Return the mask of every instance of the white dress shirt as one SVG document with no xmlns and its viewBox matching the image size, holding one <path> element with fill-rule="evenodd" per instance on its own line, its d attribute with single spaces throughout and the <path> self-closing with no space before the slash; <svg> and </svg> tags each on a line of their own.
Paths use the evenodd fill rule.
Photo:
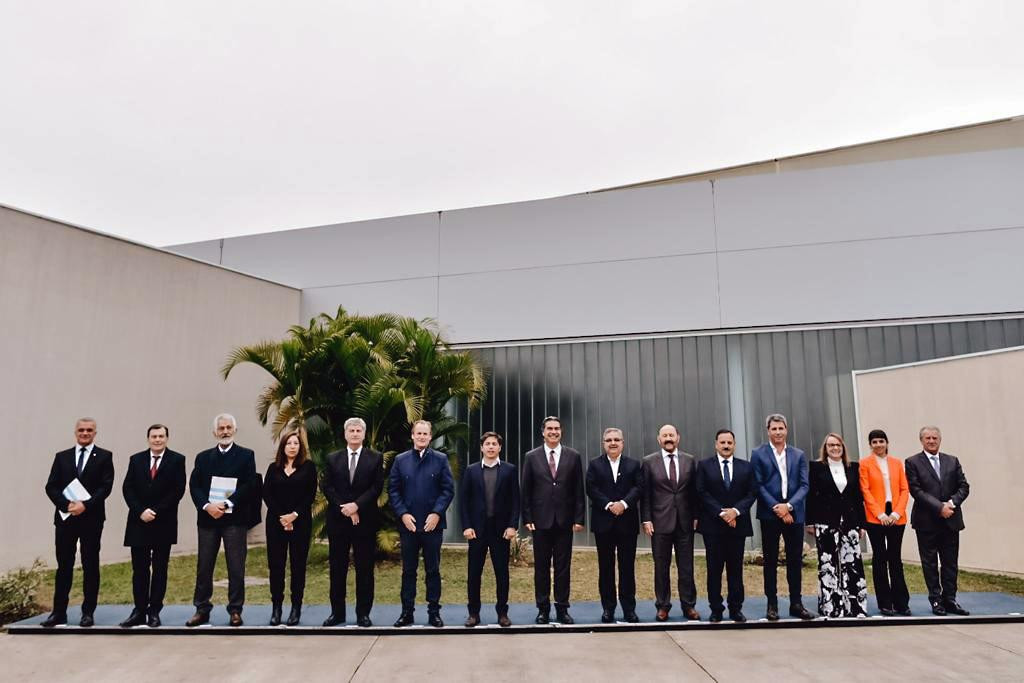
<svg viewBox="0 0 1024 683">
<path fill-rule="evenodd" d="M 678 481 L 680 467 L 679 462 L 680 458 L 678 450 L 672 452 L 675 457 L 673 458 L 669 458 L 669 452 L 664 449 L 661 450 L 666 476 L 671 480 L 670 463 L 671 460 L 675 460 L 676 464 L 677 480 Z"/>
<path fill-rule="evenodd" d="M 607 457 L 611 467 L 613 478 L 613 482 L 617 482 L 619 466 L 621 461 L 622 455 L 614 459 Z M 614 502 L 620 502 L 628 510 L 628 504 L 623 500 L 618 501 L 610 501 L 604 508 L 608 510 Z"/>
<path fill-rule="evenodd" d="M 724 463 L 729 462 L 730 478 L 730 485 L 735 477 L 735 468 L 732 456 L 727 459 L 716 453 L 718 460 L 720 471 L 724 482 Z M 736 513 L 737 517 L 741 515 L 741 512 L 736 508 L 730 508 Z M 723 512 L 718 515 L 722 516 Z"/>
<path fill-rule="evenodd" d="M 886 499 L 885 497 L 886 502 L 893 503 L 889 466 L 888 467 L 889 456 L 879 457 L 876 454 L 875 458 L 882 475 Z M 891 516 L 897 520 L 901 519 L 899 513 L 893 510 Z"/>
<path fill-rule="evenodd" d="M 833 480 L 838 490 L 842 493 L 845 489 L 848 483 L 845 467 L 844 466 L 842 460 L 836 461 L 829 459 L 828 464 Z"/>
<path fill-rule="evenodd" d="M 784 445 L 781 452 L 775 449 L 774 445 L 769 444 L 772 449 L 781 477 L 781 494 L 784 499 L 788 498 L 788 476 L 786 458 L 786 446 Z"/>
<path fill-rule="evenodd" d="M 544 448 L 544 452 L 545 462 L 549 462 L 550 453 L 554 450 L 554 460 L 555 466 L 556 472 L 559 465 L 561 452 L 562 448 L 560 443 L 556 445 L 553 449 L 545 443 Z"/>
<path fill-rule="evenodd" d="M 165 448 L 165 450 L 158 454 L 155 453 L 151 450 L 149 451 L 150 455 L 150 466 L 149 470 L 152 471 L 155 465 L 159 470 L 159 463 L 163 463 L 164 455 L 165 457 L 167 452 Z M 157 459 L 159 456 L 159 462 Z"/>
</svg>

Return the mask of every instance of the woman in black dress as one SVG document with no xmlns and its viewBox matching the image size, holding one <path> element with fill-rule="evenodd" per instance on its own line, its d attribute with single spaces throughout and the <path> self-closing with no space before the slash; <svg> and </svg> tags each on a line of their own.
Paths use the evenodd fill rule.
<svg viewBox="0 0 1024 683">
<path fill-rule="evenodd" d="M 818 461 L 809 463 L 809 478 L 810 488 L 807 500 L 807 525 L 813 529 L 817 543 L 818 559 L 819 592 L 818 613 L 826 617 L 866 617 L 867 591 L 861 552 L 860 533 L 864 526 L 864 505 L 860 487 L 858 463 L 849 461 L 844 442 L 838 434 L 829 433 L 824 440 Z"/>
<path fill-rule="evenodd" d="M 266 520 L 267 557 L 269 568 L 270 591 L 273 605 L 270 625 L 276 626 L 281 624 L 284 593 L 285 566 L 290 554 L 291 581 L 291 611 L 286 622 L 288 626 L 298 625 L 301 616 L 308 552 L 310 547 L 312 526 L 311 511 L 316 491 L 317 479 L 315 466 L 308 456 L 306 446 L 299 431 L 293 430 L 284 434 L 279 443 L 275 460 L 269 467 L 266 473 L 263 491 L 268 510 Z"/>
</svg>

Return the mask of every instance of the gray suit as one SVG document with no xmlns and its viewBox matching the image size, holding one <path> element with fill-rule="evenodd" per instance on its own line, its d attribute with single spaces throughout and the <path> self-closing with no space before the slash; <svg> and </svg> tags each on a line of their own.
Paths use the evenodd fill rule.
<svg viewBox="0 0 1024 683">
<path fill-rule="evenodd" d="M 674 548 L 678 575 L 678 590 L 683 609 L 692 608 L 697 600 L 693 565 L 694 549 L 694 521 L 698 516 L 699 504 L 696 488 L 696 470 L 694 457 L 677 450 L 677 481 L 673 488 L 660 450 L 645 457 L 643 461 L 643 496 L 641 502 L 641 518 L 643 522 L 653 522 L 652 548 L 655 567 L 654 585 L 657 609 L 667 611 L 671 608 L 670 565 Z"/>
</svg>

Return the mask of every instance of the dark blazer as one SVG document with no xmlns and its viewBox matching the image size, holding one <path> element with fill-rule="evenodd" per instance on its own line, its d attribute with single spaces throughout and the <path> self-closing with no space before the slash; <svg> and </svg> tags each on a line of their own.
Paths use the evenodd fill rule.
<svg viewBox="0 0 1024 683">
<path fill-rule="evenodd" d="M 962 502 L 969 496 L 969 486 L 958 458 L 939 452 L 939 466 L 941 478 L 937 476 L 926 454 L 922 451 L 906 459 L 905 464 L 905 472 L 910 493 L 915 502 L 911 512 L 911 524 L 913 528 L 928 531 L 940 530 L 943 526 L 958 531 L 965 528 L 962 510 Z M 951 499 L 955 506 L 954 514 L 946 520 L 939 515 L 942 504 Z"/>
<path fill-rule="evenodd" d="M 514 465 L 506 461 L 501 461 L 497 468 L 497 478 L 494 505 L 494 517 L 499 535 L 507 528 L 518 529 L 521 499 L 518 471 Z M 486 519 L 486 500 L 482 465 L 478 462 L 469 466 L 462 476 L 459 493 L 459 509 L 463 531 L 471 528 L 480 533 L 484 530 Z"/>
<path fill-rule="evenodd" d="M 617 481 L 613 481 L 611 462 L 606 454 L 590 462 L 587 469 L 585 483 L 586 492 L 591 502 L 591 531 L 596 534 L 612 531 L 639 534 L 639 510 L 643 487 L 642 465 L 639 461 L 620 454 L 618 477 Z M 617 516 L 605 509 L 608 504 L 622 500 L 626 503 L 628 509 L 621 515 Z"/>
<path fill-rule="evenodd" d="M 753 467 L 758 487 L 757 519 L 774 520 L 778 519 L 772 509 L 774 505 L 782 502 L 781 475 L 770 443 L 764 443 L 752 451 L 750 462 Z M 805 502 L 809 490 L 808 469 L 808 462 L 803 451 L 787 444 L 786 449 L 786 461 L 788 484 L 788 502 L 791 506 L 794 523 L 805 524 Z"/>
<path fill-rule="evenodd" d="M 80 524 L 102 524 L 105 520 L 105 500 L 110 495 L 115 478 L 111 452 L 95 445 L 84 467 L 80 481 L 92 498 L 88 501 L 84 501 L 85 511 L 77 517 L 69 517 L 67 521 L 74 519 Z M 45 487 L 45 492 L 58 510 L 66 512 L 70 501 L 63 496 L 63 491 L 77 476 L 77 445 L 76 447 L 56 453 Z M 55 526 L 64 522 L 55 509 L 53 520 Z"/>
<path fill-rule="evenodd" d="M 435 530 L 442 530 L 446 528 L 446 511 L 454 497 L 455 490 L 454 481 L 447 456 L 443 453 L 427 447 L 422 458 L 416 450 L 410 450 L 398 455 L 393 463 L 389 478 L 388 489 L 389 501 L 399 521 L 399 530 L 404 532 L 405 528 L 400 519 L 405 514 L 410 514 L 415 518 L 417 530 L 422 532 L 427 517 L 431 512 L 440 515 L 440 521 Z"/>
<path fill-rule="evenodd" d="M 730 460 L 730 486 L 726 490 L 717 454 L 697 462 L 696 487 L 700 501 L 699 530 L 703 536 L 715 535 L 749 537 L 753 535 L 752 522 L 750 512 L 756 497 L 756 482 L 751 464 L 734 456 Z M 723 508 L 736 508 L 740 514 L 736 519 L 736 527 L 730 527 L 719 515 Z"/>
<path fill-rule="evenodd" d="M 643 461 L 643 494 L 641 506 L 641 518 L 643 522 L 653 522 L 655 534 L 673 534 L 678 524 L 688 531 L 693 531 L 693 521 L 698 518 L 699 502 L 696 487 L 696 470 L 694 456 L 677 450 L 677 486 L 673 489 L 662 458 L 661 450 L 646 456 Z"/>
<path fill-rule="evenodd" d="M 328 454 L 321 478 L 321 488 L 327 501 L 326 522 L 328 533 L 348 532 L 356 534 L 371 535 L 376 534 L 381 522 L 378 500 L 384 485 L 383 455 L 364 446 L 360 452 L 354 477 L 350 484 L 348 448 Z M 354 501 L 358 506 L 359 524 L 355 525 L 339 511 L 340 505 Z"/>
<path fill-rule="evenodd" d="M 841 494 L 838 489 L 832 476 L 828 463 L 819 461 L 809 463 L 809 491 L 806 508 L 806 524 L 823 524 L 844 532 L 865 527 L 865 509 L 860 484 L 858 462 L 850 462 L 846 469 L 847 485 Z"/>
<path fill-rule="evenodd" d="M 177 542 L 178 516 L 178 507 L 186 489 L 186 457 L 167 448 L 161 457 L 155 478 L 150 479 L 150 452 L 148 448 L 131 456 L 122 487 L 122 491 L 128 510 L 124 539 L 124 546 L 144 546 L 149 547 L 171 545 Z M 147 508 L 156 513 L 156 518 L 149 523 L 141 521 L 140 516 Z"/>
<path fill-rule="evenodd" d="M 221 455 L 218 445 L 197 454 L 189 482 L 190 493 L 197 512 L 197 526 L 207 528 L 230 526 L 251 526 L 253 499 L 256 494 L 257 480 L 254 452 L 236 443 L 225 453 Z M 231 477 L 237 478 L 236 491 L 228 499 L 233 505 L 233 511 L 215 520 L 202 509 L 208 501 L 212 476 Z"/>
<path fill-rule="evenodd" d="M 529 451 L 524 456 L 522 480 L 522 508 L 524 524 L 534 524 L 536 529 L 570 528 L 575 524 L 583 525 L 585 521 L 584 473 L 581 455 L 575 450 L 562 444 L 555 479 L 551 476 L 546 448 L 542 446 Z"/>
</svg>

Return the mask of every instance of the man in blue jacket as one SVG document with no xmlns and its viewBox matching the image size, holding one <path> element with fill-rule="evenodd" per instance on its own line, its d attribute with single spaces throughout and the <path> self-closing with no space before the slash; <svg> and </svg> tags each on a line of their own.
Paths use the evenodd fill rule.
<svg viewBox="0 0 1024 683">
<path fill-rule="evenodd" d="M 413 449 L 398 455 L 393 463 L 389 478 L 388 491 L 390 503 L 399 521 L 402 567 L 401 599 L 403 611 L 393 626 L 402 627 L 412 625 L 415 606 L 417 570 L 421 551 L 423 556 L 428 607 L 428 623 L 436 628 L 444 626 L 440 613 L 441 582 L 440 569 L 440 555 L 446 511 L 454 496 L 454 481 L 446 455 L 429 447 L 432 437 L 432 424 L 425 420 L 417 420 L 412 426 Z"/>
<path fill-rule="evenodd" d="M 786 569 L 790 603 L 790 615 L 807 621 L 814 618 L 802 605 L 801 580 L 805 503 L 809 489 L 808 462 L 803 451 L 787 444 L 788 424 L 785 416 L 777 413 L 767 416 L 765 424 L 769 440 L 752 451 L 751 460 L 757 487 L 757 517 L 760 522 L 764 560 L 764 589 L 767 600 L 766 618 L 771 622 L 779 619 L 777 592 L 778 539 L 784 538 L 786 557 Z"/>
</svg>

